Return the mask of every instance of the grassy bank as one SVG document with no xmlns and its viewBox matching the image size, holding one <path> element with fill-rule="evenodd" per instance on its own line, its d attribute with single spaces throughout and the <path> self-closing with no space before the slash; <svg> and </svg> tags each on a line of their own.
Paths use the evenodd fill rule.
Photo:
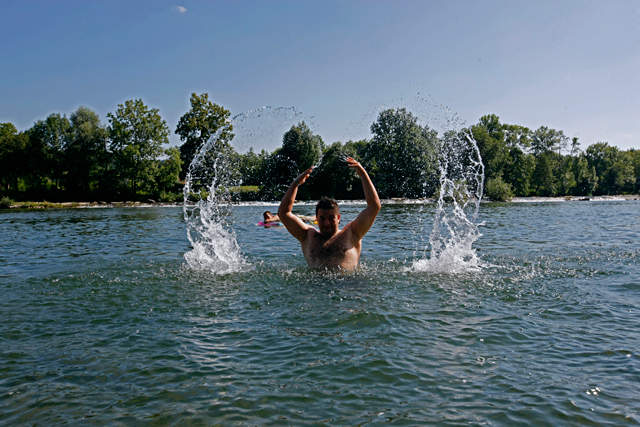
<svg viewBox="0 0 640 427">
<path fill-rule="evenodd" d="M 75 208 L 102 207 L 126 207 L 149 206 L 177 206 L 181 204 L 172 202 L 141 202 L 137 201 L 103 202 L 63 202 L 59 203 L 44 201 L 41 202 L 25 201 L 16 202 L 11 200 L 11 203 L 0 203 L 0 209 L 52 209 Z"/>
<path fill-rule="evenodd" d="M 10 199 L 4 198 L 0 202 L 0 209 L 55 209 L 78 208 L 140 207 L 163 206 L 181 206 L 183 202 L 158 202 L 150 201 L 146 202 L 134 201 L 104 202 L 63 202 L 59 203 L 44 201 L 40 202 L 28 201 L 24 201 L 16 202 Z M 489 199 L 483 198 L 482 203 L 515 203 L 538 202 L 558 202 L 611 201 L 640 200 L 640 195 L 610 195 L 612 196 L 560 197 L 524 197 L 514 198 L 507 202 L 493 201 Z M 419 200 L 395 198 L 382 200 L 382 204 L 395 204 L 436 203 L 437 199 L 423 199 Z"/>
</svg>

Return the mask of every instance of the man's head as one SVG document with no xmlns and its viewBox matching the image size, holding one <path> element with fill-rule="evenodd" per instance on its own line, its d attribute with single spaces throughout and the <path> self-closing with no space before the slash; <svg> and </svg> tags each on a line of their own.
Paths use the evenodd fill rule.
<svg viewBox="0 0 640 427">
<path fill-rule="evenodd" d="M 334 199 L 324 197 L 316 204 L 316 218 L 318 225 L 321 234 L 330 236 L 337 233 L 340 220 L 340 216 L 338 204 Z"/>
<path fill-rule="evenodd" d="M 274 217 L 274 216 L 270 211 L 266 211 L 263 213 L 263 217 L 265 221 L 270 219 Z"/>
</svg>

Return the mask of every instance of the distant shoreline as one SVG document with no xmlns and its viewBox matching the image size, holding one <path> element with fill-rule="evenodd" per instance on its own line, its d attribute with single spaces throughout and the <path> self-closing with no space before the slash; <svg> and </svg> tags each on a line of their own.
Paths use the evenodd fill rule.
<svg viewBox="0 0 640 427">
<path fill-rule="evenodd" d="M 17 202 L 4 210 L 62 209 L 93 208 L 147 207 L 181 207 L 183 203 L 167 202 L 141 202 L 123 201 L 121 202 L 63 202 L 59 203 L 49 202 Z M 553 197 L 515 197 L 509 201 L 498 202 L 487 199 L 482 199 L 481 203 L 524 203 L 557 202 L 612 201 L 621 201 L 640 200 L 640 195 L 613 195 L 611 196 L 575 196 Z M 381 200 L 383 205 L 406 204 L 436 203 L 438 201 L 432 198 L 426 199 L 415 199 L 394 198 Z M 242 206 L 269 206 L 278 205 L 279 201 L 269 201 L 257 202 L 235 202 L 232 204 Z M 365 203 L 364 200 L 342 200 L 341 203 Z M 296 201 L 296 204 L 313 204 L 316 202 L 300 202 Z"/>
</svg>

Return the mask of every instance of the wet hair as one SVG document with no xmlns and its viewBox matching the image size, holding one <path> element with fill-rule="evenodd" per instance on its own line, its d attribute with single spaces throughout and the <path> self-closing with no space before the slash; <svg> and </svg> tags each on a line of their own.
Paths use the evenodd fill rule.
<svg viewBox="0 0 640 427">
<path fill-rule="evenodd" d="M 336 215 L 339 215 L 339 208 L 337 202 L 332 198 L 328 198 L 324 196 L 318 201 L 318 202 L 316 206 L 316 215 L 317 217 L 318 210 L 321 209 L 325 210 L 328 209 L 334 209 Z"/>
<path fill-rule="evenodd" d="M 270 215 L 271 217 L 272 213 L 269 211 L 265 211 L 263 214 L 264 221 L 265 220 L 267 220 Z"/>
</svg>

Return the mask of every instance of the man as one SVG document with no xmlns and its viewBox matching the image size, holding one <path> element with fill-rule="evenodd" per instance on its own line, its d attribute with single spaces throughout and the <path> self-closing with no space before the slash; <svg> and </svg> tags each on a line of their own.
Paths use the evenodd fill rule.
<svg viewBox="0 0 640 427">
<path fill-rule="evenodd" d="M 267 224 L 270 223 L 276 222 L 280 222 L 278 215 L 274 215 L 269 211 L 265 211 L 263 214 L 263 223 Z"/>
<path fill-rule="evenodd" d="M 354 168 L 362 181 L 367 207 L 359 214 L 357 218 L 348 224 L 341 231 L 339 228 L 340 216 L 338 204 L 332 199 L 322 198 L 316 206 L 316 215 L 319 231 L 308 225 L 291 213 L 297 192 L 298 186 L 304 184 L 314 167 L 308 169 L 297 177 L 284 195 L 278 210 L 278 215 L 282 223 L 292 235 L 300 241 L 303 253 L 309 267 L 323 267 L 349 269 L 355 268 L 358 264 L 361 252 L 361 241 L 364 235 L 368 232 L 381 208 L 381 204 L 374 186 L 365 170 L 359 162 L 350 157 L 347 160 L 348 166 Z"/>
<path fill-rule="evenodd" d="M 273 215 L 270 211 L 265 211 L 263 214 L 263 221 L 262 221 L 264 224 L 279 223 L 280 219 L 277 214 Z M 316 219 L 317 218 L 308 216 L 300 215 L 295 215 L 303 221 L 312 224 L 316 223 Z"/>
</svg>

